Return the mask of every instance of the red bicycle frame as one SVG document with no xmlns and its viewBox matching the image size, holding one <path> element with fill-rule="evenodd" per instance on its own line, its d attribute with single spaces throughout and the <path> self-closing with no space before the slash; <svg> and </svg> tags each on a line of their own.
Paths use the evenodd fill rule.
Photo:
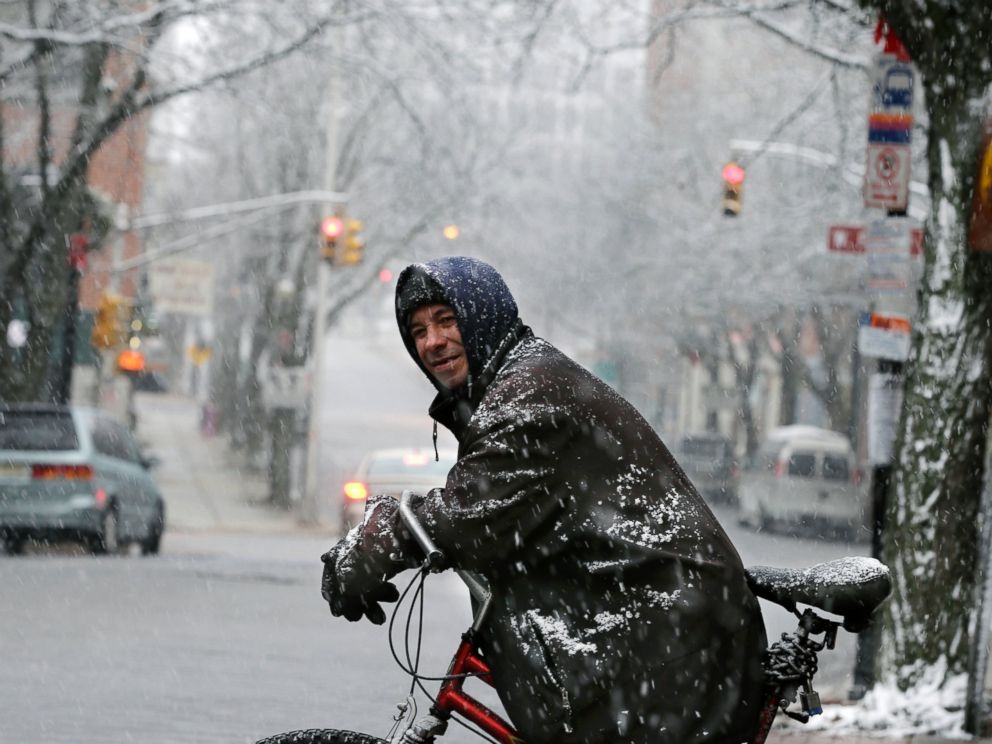
<svg viewBox="0 0 992 744">
<path fill-rule="evenodd" d="M 463 691 L 465 680 L 474 677 L 494 688 L 490 667 L 477 653 L 472 630 L 463 634 L 462 640 L 453 658 L 447 674 L 431 711 L 445 719 L 455 712 L 504 744 L 524 744 L 524 741 L 508 722 L 485 705 Z M 769 696 L 762 710 L 758 731 L 752 744 L 764 744 L 778 711 L 778 697 L 774 694 Z"/>
<path fill-rule="evenodd" d="M 478 655 L 472 630 L 464 634 L 447 673 L 448 678 L 443 682 L 432 711 L 444 717 L 457 713 L 480 728 L 503 744 L 523 744 L 523 740 L 508 722 L 482 703 L 463 691 L 463 686 L 466 679 L 476 677 L 490 686 L 494 686 L 489 665 Z"/>
</svg>

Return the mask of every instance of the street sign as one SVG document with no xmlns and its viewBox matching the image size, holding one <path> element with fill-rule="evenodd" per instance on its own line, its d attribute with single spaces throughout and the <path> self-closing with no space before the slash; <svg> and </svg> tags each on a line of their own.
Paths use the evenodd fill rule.
<svg viewBox="0 0 992 744">
<path fill-rule="evenodd" d="M 207 363 L 212 358 L 213 352 L 212 348 L 208 346 L 193 345 L 187 348 L 187 356 L 196 367 L 200 367 Z"/>
<path fill-rule="evenodd" d="M 904 211 L 908 205 L 911 159 L 910 145 L 886 142 L 869 142 L 867 149 L 864 188 L 864 206 L 871 208 L 882 208 L 894 211 Z"/>
<path fill-rule="evenodd" d="M 870 114 L 869 119 L 868 139 L 870 143 L 880 143 L 911 144 L 913 119 L 912 114 Z"/>
<path fill-rule="evenodd" d="M 908 359 L 911 340 L 911 321 L 905 316 L 893 314 L 867 313 L 861 317 L 858 336 L 858 349 L 861 356 L 904 362 Z"/>
<path fill-rule="evenodd" d="M 903 375 L 890 373 L 874 373 L 869 377 L 867 426 L 868 430 L 868 458 L 872 465 L 890 465 L 894 458 L 894 445 L 903 396 Z"/>
<path fill-rule="evenodd" d="M 864 225 L 852 225 L 832 225 L 828 227 L 827 245 L 828 251 L 841 253 L 862 254 L 866 252 L 866 231 Z M 922 227 L 910 225 L 907 229 L 906 243 L 908 247 L 908 254 L 912 257 L 922 256 L 924 235 Z M 895 218 L 888 218 L 891 223 Z M 893 224 L 902 224 L 897 222 Z"/>
<path fill-rule="evenodd" d="M 870 208 L 881 208 L 893 211 L 905 211 L 908 205 L 911 159 L 910 145 L 912 137 L 913 117 L 912 108 L 915 76 L 912 64 L 892 53 L 882 53 L 875 58 L 872 70 L 872 98 L 868 126 L 868 142 L 864 188 L 864 205 Z"/>
<path fill-rule="evenodd" d="M 844 253 L 864 253 L 865 249 L 862 239 L 864 228 L 860 225 L 833 225 L 828 228 L 828 251 Z"/>
<path fill-rule="evenodd" d="M 209 261 L 181 258 L 170 258 L 153 263 L 149 271 L 149 290 L 158 313 L 174 313 L 202 317 L 210 317 L 213 307 L 213 291 L 214 283 L 213 264 Z"/>
<path fill-rule="evenodd" d="M 896 55 L 884 53 L 876 56 L 871 73 L 873 86 L 872 93 L 872 111 L 876 113 L 909 114 L 912 109 L 915 72 L 911 63 L 900 61 Z"/>
<path fill-rule="evenodd" d="M 877 293 L 903 292 L 915 283 L 914 268 L 911 257 L 912 243 L 912 222 L 905 218 L 886 218 L 873 221 L 869 224 L 864 235 L 864 240 L 868 269 L 867 288 Z"/>
</svg>

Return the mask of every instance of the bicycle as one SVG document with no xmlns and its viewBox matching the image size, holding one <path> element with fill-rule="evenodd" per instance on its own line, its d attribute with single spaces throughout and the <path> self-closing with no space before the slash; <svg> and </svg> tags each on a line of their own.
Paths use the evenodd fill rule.
<svg viewBox="0 0 992 744">
<path fill-rule="evenodd" d="M 746 570 L 748 585 L 756 596 L 775 603 L 796 615 L 799 620 L 796 632 L 786 633 L 766 649 L 763 664 L 765 675 L 765 702 L 760 715 L 759 730 L 752 744 L 763 744 L 779 712 L 804 723 L 822 711 L 819 696 L 812 686 L 820 651 L 833 648 L 839 628 L 858 634 L 869 626 L 872 614 L 889 594 L 891 588 L 887 568 L 877 560 L 866 558 L 842 558 L 800 570 L 759 566 Z M 261 739 L 256 744 L 430 744 L 444 734 L 455 713 L 479 729 L 469 729 L 498 744 L 525 744 L 509 722 L 464 691 L 464 682 L 473 677 L 493 686 L 490 668 L 478 652 L 475 641 L 490 608 L 491 598 L 483 580 L 468 571 L 456 570 L 478 606 L 471 625 L 464 634 L 444 677 L 434 678 L 419 676 L 408 647 L 406 668 L 393 649 L 394 658 L 433 701 L 429 714 L 417 720 L 409 711 L 416 706 L 410 693 L 386 739 L 363 733 L 333 729 L 313 729 L 288 732 Z M 427 573 L 443 570 L 445 558 L 418 520 L 411 506 L 413 493 L 405 490 L 400 500 L 400 516 L 426 556 L 418 575 L 421 582 L 411 606 L 408 624 Z M 436 696 L 431 696 L 421 683 L 427 679 L 442 682 Z M 819 616 L 811 607 L 842 617 L 840 621 Z M 399 600 L 393 619 L 413 585 L 412 581 Z M 798 604 L 810 605 L 799 613 Z M 798 699 L 799 710 L 790 708 Z"/>
</svg>

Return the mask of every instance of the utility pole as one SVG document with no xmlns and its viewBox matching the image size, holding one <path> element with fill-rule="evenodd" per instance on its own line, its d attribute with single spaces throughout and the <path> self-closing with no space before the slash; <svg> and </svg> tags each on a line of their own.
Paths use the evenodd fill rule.
<svg viewBox="0 0 992 744">
<path fill-rule="evenodd" d="M 306 469 L 299 521 L 306 526 L 319 524 L 318 477 L 318 463 L 322 449 L 320 415 L 323 408 L 324 395 L 326 318 L 331 266 L 329 261 L 320 258 L 317 263 L 317 285 L 313 328 L 309 411 L 306 450 Z M 337 108 L 335 78 L 333 74 L 328 76 L 326 138 L 325 191 L 335 193 L 337 157 Z M 339 211 L 343 205 L 342 201 L 327 201 L 329 213 Z"/>
</svg>

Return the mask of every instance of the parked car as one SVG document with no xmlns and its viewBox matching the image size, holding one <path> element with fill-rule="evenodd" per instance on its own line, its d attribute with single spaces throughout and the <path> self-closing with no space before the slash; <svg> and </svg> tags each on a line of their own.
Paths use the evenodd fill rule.
<svg viewBox="0 0 992 744">
<path fill-rule="evenodd" d="M 771 527 L 786 525 L 822 533 L 826 529 L 839 531 L 850 537 L 867 534 L 868 503 L 856 465 L 855 454 L 847 437 L 837 432 L 811 426 L 786 426 L 772 430 L 754 459 L 742 474 L 740 494 L 740 522 L 755 527 Z"/>
<path fill-rule="evenodd" d="M 733 442 L 726 436 L 716 433 L 698 433 L 685 436 L 680 441 L 676 458 L 698 491 L 707 499 L 716 502 L 736 504 L 738 500 L 739 468 L 735 455 Z"/>
<path fill-rule="evenodd" d="M 411 490 L 423 494 L 433 488 L 445 486 L 448 472 L 455 464 L 456 454 L 453 450 L 438 450 L 439 460 L 435 460 L 434 450 L 418 449 L 385 449 L 371 452 L 364 457 L 351 479 L 344 484 L 342 504 L 342 531 L 346 531 L 362 521 L 367 498 L 371 495 L 385 494 L 398 498 L 404 490 Z"/>
<path fill-rule="evenodd" d="M 165 525 L 164 499 L 149 472 L 156 460 L 143 455 L 131 432 L 124 425 L 103 412 L 78 407 L 41 404 L 0 404 L 0 535 L 9 553 L 18 553 L 27 538 L 80 538 L 93 554 L 116 553 L 132 542 L 140 545 L 143 554 L 157 554 Z"/>
</svg>

